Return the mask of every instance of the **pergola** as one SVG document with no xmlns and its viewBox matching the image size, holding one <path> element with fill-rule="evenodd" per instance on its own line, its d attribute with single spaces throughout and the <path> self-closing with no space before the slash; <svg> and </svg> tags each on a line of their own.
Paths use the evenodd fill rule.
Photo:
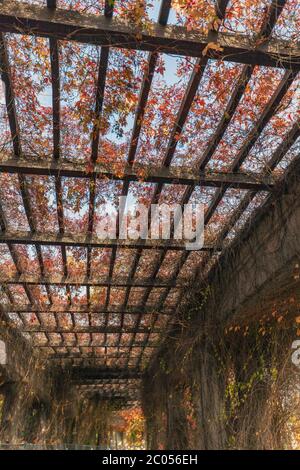
<svg viewBox="0 0 300 470">
<path fill-rule="evenodd" d="M 289 0 L 271 0 L 264 11 L 259 30 L 247 34 L 242 30 L 230 31 L 224 27 L 228 12 L 235 2 L 220 0 L 215 1 L 215 23 L 208 25 L 207 31 L 194 29 L 184 23 L 168 25 L 172 0 L 161 0 L 158 22 L 134 23 L 114 12 L 113 2 L 87 2 L 87 12 L 74 3 L 54 0 L 23 2 L 4 0 L 0 6 L 0 58 L 1 76 L 5 86 L 5 108 L 3 120 L 8 122 L 11 145 L 3 146 L 0 159 L 1 187 L 0 193 L 1 295 L 1 315 L 6 322 L 17 327 L 50 362 L 72 368 L 75 385 L 84 393 L 99 393 L 102 397 L 137 399 L 140 378 L 175 318 L 177 309 L 190 285 L 204 278 L 222 253 L 236 238 L 255 210 L 273 195 L 289 164 L 297 155 L 300 134 L 299 117 L 298 73 L 300 68 L 300 44 L 291 37 L 282 37 L 276 33 L 277 20 L 290 14 Z M 129 196 L 133 187 L 137 196 L 147 190 L 147 203 L 168 202 L 168 190 L 173 194 L 172 202 L 178 202 L 183 206 L 191 200 L 205 203 L 206 238 L 202 251 L 187 251 L 182 241 L 100 239 L 95 228 L 99 194 L 109 195 L 117 191 L 118 195 Z M 18 103 L 18 63 L 8 45 L 19 36 L 27 38 L 42 38 L 51 65 L 52 125 L 51 152 L 30 151 L 23 141 L 20 120 L 27 121 Z M 75 43 L 94 47 L 99 53 L 97 78 L 95 82 L 93 114 L 88 125 L 90 144 L 88 154 L 72 159 L 72 150 L 66 153 L 62 144 L 65 122 L 62 116 L 66 100 L 62 95 L 62 45 Z M 129 54 L 139 51 L 146 57 L 130 137 L 121 160 L 105 162 L 100 155 L 104 132 L 101 126 L 105 105 L 107 78 L 111 56 L 116 49 Z M 144 120 L 155 89 L 155 77 L 160 58 L 164 54 L 188 59 L 190 75 L 175 112 L 157 162 L 145 151 L 141 157 L 140 149 Z M 199 153 L 192 146 L 199 105 L 205 115 L 214 104 L 213 97 L 201 101 L 202 84 L 210 67 L 210 76 L 217 78 L 218 66 L 234 71 L 226 98 L 203 136 Z M 68 181 L 86 187 L 87 200 L 76 213 L 86 212 L 84 229 L 77 230 L 70 223 L 70 204 L 66 210 L 66 198 L 73 195 L 70 189 L 65 194 Z M 50 229 L 41 223 L 41 204 L 47 210 L 47 202 L 35 190 L 37 182 L 53 186 L 53 194 L 48 195 L 48 202 L 56 211 L 56 221 Z M 269 83 L 268 91 L 256 108 L 250 94 L 265 81 Z M 247 121 L 239 127 L 238 115 L 248 112 Z M 100 4 L 103 12 L 93 12 L 94 4 Z M 231 147 L 230 159 L 222 158 Z M 30 120 L 30 94 L 27 111 Z M 278 134 L 278 121 L 282 128 Z"/>
</svg>

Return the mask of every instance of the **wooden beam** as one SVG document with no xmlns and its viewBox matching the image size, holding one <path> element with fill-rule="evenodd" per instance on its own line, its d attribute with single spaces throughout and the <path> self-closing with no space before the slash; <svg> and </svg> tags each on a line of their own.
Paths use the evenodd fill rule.
<svg viewBox="0 0 300 470">
<path fill-rule="evenodd" d="M 169 16 L 172 0 L 161 0 L 161 3 L 159 15 L 159 23 L 163 26 L 165 26 L 167 24 Z"/>
<path fill-rule="evenodd" d="M 91 151 L 91 163 L 94 164 L 97 162 L 100 137 L 100 132 L 105 88 L 108 64 L 109 60 L 109 47 L 101 47 L 100 59 L 98 71 L 98 78 L 96 92 L 94 119 L 95 119 L 93 129 Z M 89 180 L 89 204 L 88 227 L 88 233 L 93 234 L 96 191 L 96 176 L 94 173 Z M 91 246 L 87 246 L 87 254 L 86 273 L 89 278 L 91 269 Z M 113 14 L 113 6 L 109 0 L 105 0 L 105 17 L 111 18 Z M 86 294 L 88 302 L 90 301 L 90 287 L 87 285 Z M 90 316 L 89 321 L 90 323 Z"/>
<path fill-rule="evenodd" d="M 137 107 L 128 156 L 127 162 L 131 169 L 134 163 L 135 158 L 138 145 L 138 141 L 141 130 L 146 107 L 157 62 L 158 56 L 158 52 L 150 52 L 148 59 L 148 66 L 144 75 L 139 98 L 139 102 Z M 171 6 L 171 0 L 162 0 L 158 19 L 159 25 L 166 25 L 167 23 Z M 143 249 L 139 249 L 134 259 L 133 265 L 134 267 L 130 274 L 130 279 L 134 278 L 135 272 Z M 122 189 L 122 196 L 128 197 L 129 181 L 125 180 Z M 116 255 L 116 250 L 112 251 L 110 270 L 110 276 L 113 272 Z M 130 294 L 130 287 L 127 288 L 123 304 L 125 310 Z M 108 288 L 106 302 L 108 305 L 109 301 L 110 292 Z M 124 314 L 122 314 L 121 321 L 121 327 L 123 327 L 124 321 Z M 108 320 L 108 314 L 106 316 L 105 323 L 107 326 Z M 120 217 L 121 222 L 124 214 L 120 214 L 121 218 Z M 119 340 L 120 342 L 121 335 L 120 333 Z"/>
<path fill-rule="evenodd" d="M 110 18 L 112 17 L 113 13 L 115 0 L 105 0 L 105 7 L 104 11 L 105 17 Z"/>
<path fill-rule="evenodd" d="M 5 100 L 14 152 L 15 159 L 18 160 L 22 154 L 21 143 L 18 121 L 15 102 L 15 98 L 7 48 L 6 42 L 2 34 L 0 34 L 0 57 L 1 77 L 5 84 Z M 22 174 L 18 174 L 18 178 L 24 209 L 30 230 L 33 232 L 35 231 L 35 222 L 31 208 L 30 197 L 25 176 Z M 20 273 L 20 265 L 17 254 L 16 254 L 13 246 L 9 244 L 9 249 L 18 272 Z M 36 246 L 37 257 L 42 275 L 44 270 L 43 260 L 41 255 L 40 248 Z M 30 302 L 33 300 L 31 291 L 26 285 L 24 289 Z M 50 303 L 51 301 L 51 295 L 47 287 L 46 289 L 47 293 Z M 37 316 L 41 324 L 41 322 L 38 314 Z M 1 227 L 3 228 L 3 224 L 1 223 Z"/>
<path fill-rule="evenodd" d="M 87 380 L 117 379 L 139 379 L 142 377 L 142 373 L 140 370 L 120 369 L 111 369 L 91 368 L 93 367 L 86 368 L 74 367 L 71 372 L 71 376 L 73 380 L 77 381 Z"/>
<path fill-rule="evenodd" d="M 72 360 L 72 357 L 67 354 L 63 353 L 58 353 L 54 355 L 48 355 L 47 359 L 67 359 Z M 85 363 L 88 368 L 88 362 L 95 362 L 95 360 L 100 359 L 102 357 L 93 355 L 94 356 L 86 356 L 82 358 L 80 358 L 80 356 L 75 357 L 75 359 L 81 359 L 83 362 L 85 359 Z M 121 359 L 127 357 L 127 353 L 120 352 L 119 354 L 108 354 L 105 356 L 109 359 Z M 59 356 L 62 354 L 62 357 Z M 98 346 L 101 347 L 103 346 Z"/>
<path fill-rule="evenodd" d="M 64 313 L 78 313 L 105 314 L 104 305 L 82 304 L 77 305 L 63 304 L 30 304 L 16 304 L 10 301 L 10 304 L 2 304 L 2 308 L 4 312 L 26 313 L 27 312 Z M 125 310 L 116 305 L 109 305 L 108 309 L 109 313 L 118 314 L 126 314 L 135 315 L 141 313 L 141 308 L 136 306 L 128 305 Z M 146 307 L 142 310 L 144 314 L 152 314 L 157 313 L 160 315 L 171 315 L 173 310 L 169 308 L 161 311 L 153 307 Z"/>
<path fill-rule="evenodd" d="M 106 400 L 110 402 L 110 403 L 121 402 L 122 406 L 122 409 L 129 408 L 133 405 L 139 403 L 139 397 L 137 393 L 131 394 L 130 395 L 126 394 L 122 394 L 119 390 L 115 393 L 114 392 L 102 393 L 102 391 L 86 388 L 82 389 L 79 385 L 80 390 L 78 391 L 82 394 L 96 396 L 102 401 Z M 74 446 L 74 449 L 81 449 L 77 446 Z M 68 448 L 72 449 L 72 445 Z"/>
<path fill-rule="evenodd" d="M 287 134 L 282 142 L 277 148 L 273 154 L 271 158 L 265 166 L 266 173 L 274 170 L 279 162 L 283 159 L 286 154 L 294 144 L 300 136 L 300 118 L 294 124 Z"/>
<path fill-rule="evenodd" d="M 135 164 L 133 168 L 131 165 L 125 165 L 123 173 L 114 171 L 113 168 L 109 168 L 101 164 L 96 164 L 91 172 L 88 172 L 85 165 L 81 163 L 59 161 L 46 159 L 36 159 L 30 156 L 20 159 L 9 159 L 0 161 L 0 172 L 5 173 L 13 173 L 26 175 L 55 176 L 68 177 L 109 179 L 123 181 L 140 181 L 153 183 L 172 184 L 218 187 L 228 185 L 235 188 L 246 189 L 253 189 L 267 191 L 271 189 L 277 181 L 269 175 L 264 176 L 242 172 L 225 172 L 203 171 L 199 173 L 193 172 L 187 167 L 178 167 L 170 168 L 147 165 Z"/>
<path fill-rule="evenodd" d="M 134 161 L 136 153 L 141 129 L 146 106 L 154 74 L 158 56 L 157 53 L 150 53 L 148 59 L 147 69 L 144 76 L 143 81 L 141 88 L 138 105 L 137 107 L 133 129 L 128 156 L 128 162 L 131 166 Z"/>
<path fill-rule="evenodd" d="M 269 7 L 264 21 L 261 27 L 260 36 L 261 37 L 268 38 L 271 34 L 274 27 L 277 21 L 279 16 L 281 15 L 282 11 L 285 6 L 287 2 L 287 0 L 272 0 L 272 2 Z"/>
<path fill-rule="evenodd" d="M 110 386 L 127 385 L 130 387 L 130 392 L 137 389 L 138 383 L 136 382 L 140 380 L 140 378 L 131 377 L 127 379 L 128 378 L 118 377 L 107 378 L 83 379 L 80 378 L 76 380 L 76 385 L 89 387 L 95 387 L 99 386 L 102 388 L 106 385 Z M 134 383 L 128 383 L 129 380 Z"/>
<path fill-rule="evenodd" d="M 96 248 L 109 248 L 116 247 L 134 249 L 142 248 L 149 249 L 170 249 L 180 251 L 186 249 L 186 241 L 173 239 L 167 240 L 137 239 L 139 240 L 121 239 L 102 239 L 94 235 L 89 234 L 83 235 L 79 234 L 55 234 L 51 232 L 12 231 L 0 232 L 0 243 L 19 244 L 31 244 L 53 246 L 60 246 L 64 247 L 71 246 L 80 246 L 84 247 L 88 246 Z M 203 245 L 200 251 L 220 251 L 221 247 L 207 244 L 209 245 Z"/>
<path fill-rule="evenodd" d="M 202 172 L 204 170 L 208 162 L 214 153 L 217 148 L 229 125 L 233 117 L 243 95 L 246 87 L 251 77 L 254 68 L 253 66 L 245 65 L 237 81 L 237 83 L 231 95 L 228 103 L 221 119 L 216 130 L 208 143 L 200 160 L 199 168 Z"/>
<path fill-rule="evenodd" d="M 80 353 L 72 353 L 72 348 L 79 348 L 83 350 L 89 349 L 94 350 L 105 347 L 110 348 L 112 347 L 115 348 L 115 346 L 110 344 L 104 343 L 97 345 L 80 345 L 77 343 L 73 345 L 59 344 L 33 344 L 33 348 L 40 349 L 51 348 L 54 350 L 62 348 L 66 348 L 69 352 L 69 357 L 89 358 L 89 352 L 86 352 L 86 357 Z M 133 344 L 133 348 L 140 348 L 145 343 L 138 341 Z M 158 343 L 148 343 L 146 348 L 157 348 Z M 125 348 L 129 348 L 129 342 L 128 344 L 122 345 L 119 349 Z M 104 356 L 99 354 L 94 357 L 99 358 L 103 358 Z"/>
<path fill-rule="evenodd" d="M 138 105 L 136 110 L 135 117 L 127 161 L 128 169 L 132 172 L 138 146 L 138 142 L 141 130 L 146 107 L 157 62 L 158 54 L 155 52 L 150 52 L 148 58 L 148 65 L 144 75 L 143 81 L 140 92 Z M 159 17 L 159 22 L 163 21 L 167 22 L 167 11 L 169 11 L 170 5 L 166 5 L 166 2 L 163 2 Z M 122 196 L 127 197 L 129 188 L 130 180 L 124 180 L 122 191 Z M 112 275 L 114 268 L 116 256 L 116 251 L 114 248 L 111 255 L 110 275 Z M 122 222 L 124 214 L 118 214 L 118 225 Z M 107 291 L 106 304 L 109 304 L 110 292 L 109 288 Z M 121 316 L 121 326 L 123 326 L 124 320 L 124 315 Z M 127 302 L 127 294 L 130 289 L 127 289 L 125 297 L 126 304 Z M 105 320 L 106 325 L 108 322 L 108 313 Z"/>
<path fill-rule="evenodd" d="M 226 107 L 225 111 L 216 131 L 212 137 L 201 158 L 200 167 L 199 165 L 200 170 L 204 170 L 208 162 L 216 149 L 232 119 L 243 95 L 246 87 L 250 80 L 254 69 L 254 65 L 246 65 L 243 69 L 236 86 Z M 296 78 L 296 73 L 285 74 L 283 79 L 262 115 L 261 124 L 258 124 L 256 128 L 256 134 L 261 131 L 270 118 L 275 112 L 282 98 L 289 88 L 292 82 Z M 259 38 L 265 38 L 269 36 L 276 23 L 276 21 L 280 14 L 287 0 L 273 0 L 266 14 L 265 18 L 258 35 Z M 248 153 L 249 152 L 252 145 L 249 145 Z M 244 155 L 248 154 L 246 148 L 245 151 Z"/>
<path fill-rule="evenodd" d="M 152 286 L 152 287 L 163 288 L 169 287 L 180 288 L 188 286 L 188 280 L 184 283 L 175 282 L 174 280 L 166 281 L 158 279 L 154 280 L 144 279 L 139 279 L 129 280 L 126 278 L 120 278 L 112 279 L 99 277 L 96 279 L 90 279 L 85 276 L 69 277 L 56 275 L 52 276 L 34 276 L 23 274 L 16 274 L 18 275 L 6 276 L 0 276 L 0 284 L 9 285 L 21 284 L 28 285 L 56 285 L 61 286 L 65 285 L 76 286 L 91 286 L 106 287 L 110 286 L 115 287 L 126 287 L 130 285 L 133 287 L 140 287 L 142 288 Z"/>
<path fill-rule="evenodd" d="M 48 328 L 44 326 L 40 327 L 23 327 L 19 330 L 24 333 L 44 333 L 73 334 L 81 334 L 85 333 L 92 334 L 90 333 L 113 334 L 130 334 L 139 333 L 144 334 L 149 333 L 159 333 L 160 329 L 144 328 L 141 327 L 137 329 L 133 328 L 129 328 L 111 327 L 97 327 L 93 326 L 89 327 L 78 327 L 66 329 L 62 328 Z"/>
<path fill-rule="evenodd" d="M 270 121 L 277 111 L 280 104 L 296 78 L 297 74 L 295 72 L 287 71 L 273 94 L 264 110 L 261 113 L 258 120 L 255 124 L 253 128 L 249 133 L 243 145 L 238 153 L 235 158 L 231 168 L 232 171 L 238 171 L 241 166 L 249 154 L 251 150 L 257 141 L 263 130 Z"/>
<path fill-rule="evenodd" d="M 180 136 L 183 130 L 186 120 L 195 97 L 208 60 L 208 57 L 202 57 L 198 59 L 195 65 L 182 101 L 173 127 L 172 128 L 171 133 L 162 165 L 165 167 L 169 167 L 173 158 L 177 145 Z"/>
<path fill-rule="evenodd" d="M 292 128 L 285 137 L 282 143 L 278 147 L 269 161 L 269 166 L 266 164 L 266 169 L 273 171 L 276 165 L 284 156 L 296 140 L 300 133 L 299 122 L 296 122 Z M 257 139 L 259 134 L 256 133 L 254 128 L 254 131 L 250 133 L 249 140 L 247 139 L 235 159 L 231 167 L 231 171 L 238 171 L 252 147 Z M 226 184 L 223 187 L 218 189 L 215 194 L 205 214 L 204 221 L 205 225 L 207 225 L 212 217 L 215 211 L 222 199 L 226 191 Z M 268 121 L 265 121 L 264 118 L 267 114 L 267 112 L 263 112 L 257 124 L 258 127 L 264 120 L 264 127 Z M 271 113 L 269 113 L 269 120 L 271 117 Z M 276 90 L 275 95 L 278 94 Z"/>
<path fill-rule="evenodd" d="M 55 0 L 47 0 L 47 7 L 50 8 L 56 8 L 57 1 Z"/>
<path fill-rule="evenodd" d="M 202 58 L 204 50 L 209 42 L 208 36 L 195 31 L 188 31 L 185 27 L 169 25 L 152 24 L 142 29 L 135 25 L 131 25 L 122 20 L 80 13 L 72 10 L 52 9 L 10 0 L 4 0 L 0 7 L 0 31 L 5 32 L 36 35 L 43 37 L 53 37 L 57 39 L 75 41 L 92 44 L 161 52 Z M 218 44 L 223 51 L 208 49 L 207 57 L 248 64 L 281 67 L 300 70 L 300 45 L 281 40 L 273 39 L 257 44 L 254 38 L 243 35 L 228 33 L 218 33 Z"/>
<path fill-rule="evenodd" d="M 227 6 L 229 2 L 229 0 L 217 0 L 216 3 L 215 9 L 216 13 L 216 15 L 220 20 L 224 20 Z"/>
<path fill-rule="evenodd" d="M 12 83 L 6 43 L 4 36 L 0 33 L 0 60 L 1 78 L 5 85 L 5 98 L 8 118 L 11 136 L 13 144 L 14 153 L 17 158 L 21 152 L 21 147 L 19 131 L 19 127 L 18 123 L 16 110 L 14 93 Z"/>
<path fill-rule="evenodd" d="M 57 40 L 53 38 L 49 39 L 50 54 L 51 70 L 52 92 L 52 97 L 53 131 L 53 157 L 57 160 L 60 156 L 60 81 L 59 58 L 59 48 Z"/>
<path fill-rule="evenodd" d="M 98 150 L 100 134 L 100 129 L 101 125 L 100 122 L 102 114 L 103 103 L 104 99 L 104 95 L 106 80 L 109 56 L 109 47 L 101 47 L 100 61 L 98 71 L 98 76 L 96 94 L 96 101 L 94 114 L 95 122 L 93 129 L 92 137 L 92 151 L 91 160 L 95 163 L 97 159 L 98 155 Z"/>
</svg>

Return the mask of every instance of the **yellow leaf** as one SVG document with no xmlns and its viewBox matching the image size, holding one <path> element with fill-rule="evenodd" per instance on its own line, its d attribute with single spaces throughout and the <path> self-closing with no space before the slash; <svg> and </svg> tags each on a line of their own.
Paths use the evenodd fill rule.
<svg viewBox="0 0 300 470">
<path fill-rule="evenodd" d="M 213 42 L 211 42 L 206 45 L 207 46 L 203 49 L 202 54 L 203 56 L 207 55 L 208 51 L 213 50 L 219 51 L 223 51 L 225 49 L 219 45 L 220 44 Z"/>
</svg>

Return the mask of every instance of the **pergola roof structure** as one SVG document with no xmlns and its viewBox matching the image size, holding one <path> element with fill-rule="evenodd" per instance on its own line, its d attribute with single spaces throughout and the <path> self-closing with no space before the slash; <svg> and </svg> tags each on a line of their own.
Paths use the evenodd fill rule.
<svg viewBox="0 0 300 470">
<path fill-rule="evenodd" d="M 200 274 L 205 276 L 228 245 L 236 238 L 253 213 L 272 193 L 291 161 L 298 156 L 300 107 L 299 90 L 300 45 L 297 41 L 300 15 L 300 5 L 294 0 L 230 0 L 199 2 L 200 15 L 189 15 L 189 9 L 178 10 L 180 2 L 97 1 L 41 0 L 24 2 L 3 0 L 0 5 L 0 63 L 3 88 L 1 119 L 0 188 L 1 311 L 4 320 L 15 326 L 52 362 L 73 367 L 76 384 L 83 391 L 97 391 L 105 397 L 122 397 L 135 401 L 141 376 L 174 319 L 186 288 Z M 181 241 L 99 239 L 96 228 L 102 201 L 112 207 L 119 195 L 127 196 L 131 203 L 175 203 L 202 202 L 205 206 L 205 245 L 201 251 L 187 251 Z"/>
</svg>

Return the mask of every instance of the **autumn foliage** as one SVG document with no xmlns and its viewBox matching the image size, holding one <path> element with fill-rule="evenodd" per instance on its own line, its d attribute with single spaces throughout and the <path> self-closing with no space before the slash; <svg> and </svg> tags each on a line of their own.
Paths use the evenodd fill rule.
<svg viewBox="0 0 300 470">
<path fill-rule="evenodd" d="M 274 165 L 272 158 L 299 124 L 300 114 L 299 75 L 280 66 L 244 65 L 229 59 L 211 59 L 210 53 L 223 51 L 217 39 L 208 42 L 199 58 L 156 52 L 152 81 L 143 112 L 139 110 L 141 94 L 149 77 L 151 54 L 141 50 L 87 44 L 59 39 L 57 45 L 59 69 L 58 79 L 59 109 L 59 162 L 83 165 L 86 178 L 23 174 L 0 172 L 0 225 L 3 233 L 22 232 L 27 233 L 89 235 L 97 233 L 97 224 L 110 212 L 117 210 L 119 196 L 126 195 L 128 203 L 126 215 L 131 214 L 138 203 L 202 203 L 205 210 L 205 241 L 218 248 L 212 252 L 191 252 L 187 254 L 175 250 L 112 248 L 100 248 L 85 246 L 59 246 L 35 243 L 19 244 L 5 241 L 0 243 L 0 269 L 3 280 L 0 289 L 0 303 L 7 307 L 9 320 L 14 327 L 26 330 L 25 337 L 46 355 L 60 355 L 70 366 L 81 364 L 82 359 L 98 367 L 140 370 L 144 371 L 170 323 L 170 311 L 175 314 L 183 293 L 177 285 L 136 287 L 125 283 L 129 281 L 161 282 L 192 282 L 196 273 L 206 277 L 220 257 L 220 249 L 231 244 L 269 195 L 270 190 L 254 191 L 226 186 L 220 188 L 196 185 L 150 183 L 145 181 L 149 165 L 188 169 L 198 176 L 200 171 L 229 173 L 241 171 L 258 180 L 265 174 L 281 178 L 289 164 L 299 156 L 299 140 L 296 130 L 287 151 Z M 2 42 L 7 53 L 8 67 L 1 66 L 2 74 L 8 69 L 11 81 L 13 106 L 17 122 L 17 136 L 11 134 L 10 104 L 2 86 L 0 108 L 0 162 L 16 158 L 45 162 L 53 160 L 55 141 L 52 69 L 49 38 L 26 34 L 4 33 Z M 269 39 L 260 34 L 271 4 L 270 0 L 230 0 L 223 16 L 213 0 L 173 0 L 169 23 L 206 37 L 219 33 L 247 35 L 253 49 Z M 152 24 L 157 21 L 159 13 L 158 2 L 150 0 L 118 0 L 110 3 L 114 17 L 137 27 L 137 40 L 142 28 L 151 33 Z M 271 33 L 273 39 L 296 45 L 300 26 L 299 0 L 288 0 Z M 139 407 L 121 412 L 128 446 L 141 447 L 144 439 L 143 418 Z M 105 0 L 57 0 L 57 8 L 99 16 L 104 14 Z M 101 112 L 97 112 L 98 76 L 104 46 L 109 50 Z M 61 284 L 6 282 L 24 273 L 38 280 L 53 276 L 73 281 Z M 124 182 L 122 178 L 131 152 L 136 144 L 131 166 L 144 165 L 136 181 Z M 185 116 L 181 119 L 191 84 L 200 70 L 202 74 Z M 98 175 L 91 176 L 96 162 L 116 175 L 118 181 Z M 117 328 L 118 333 L 97 333 L 88 330 L 92 327 Z M 114 382 L 109 392 L 126 391 L 126 386 Z M 19 314 L 8 307 L 12 304 L 30 307 Z M 99 133 L 95 162 L 92 157 L 92 144 Z M 275 107 L 276 96 L 284 86 L 287 90 Z M 196 426 L 192 410 L 187 416 L 190 427 Z M 111 281 L 110 285 L 92 285 L 101 278 Z M 171 146 L 174 150 L 170 163 L 165 159 Z M 124 287 L 114 287 L 114 280 L 124 280 Z M 44 0 L 33 0 L 27 3 L 45 6 Z M 20 144 L 18 156 L 15 149 L 16 136 Z M 211 158 L 202 162 L 209 147 Z M 74 333 L 75 326 L 86 332 Z M 238 212 L 243 202 L 245 211 Z"/>
</svg>

